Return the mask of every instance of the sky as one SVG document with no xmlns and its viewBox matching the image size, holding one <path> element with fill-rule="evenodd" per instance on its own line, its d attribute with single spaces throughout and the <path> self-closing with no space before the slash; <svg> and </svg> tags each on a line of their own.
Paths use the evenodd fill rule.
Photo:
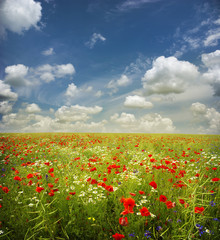
<svg viewBox="0 0 220 240">
<path fill-rule="evenodd" d="M 70 132 L 155 133 L 220 134 L 220 4 L 218 0 L 76 0 L 0 0 L 0 132 Z"/>
</svg>

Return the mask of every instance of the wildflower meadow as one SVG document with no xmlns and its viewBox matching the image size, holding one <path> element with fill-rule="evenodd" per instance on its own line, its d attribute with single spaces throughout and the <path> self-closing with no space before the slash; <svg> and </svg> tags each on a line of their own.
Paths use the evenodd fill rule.
<svg viewBox="0 0 220 240">
<path fill-rule="evenodd" d="M 0 136 L 0 239 L 23 240 L 44 240 L 49 239 L 64 240 L 151 239 L 220 239 L 219 181 L 220 177 L 219 167 L 220 161 L 220 139 L 219 135 L 119 134 L 97 134 L 85 133 L 81 134 L 65 133 L 19 134 L 2 134 Z"/>
</svg>

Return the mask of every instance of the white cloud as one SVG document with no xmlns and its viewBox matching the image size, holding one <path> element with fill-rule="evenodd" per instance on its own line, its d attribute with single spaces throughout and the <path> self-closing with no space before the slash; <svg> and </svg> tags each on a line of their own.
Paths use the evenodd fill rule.
<svg viewBox="0 0 220 240">
<path fill-rule="evenodd" d="M 100 97 L 103 95 L 103 92 L 100 90 L 96 92 L 95 96 L 99 98 Z"/>
<path fill-rule="evenodd" d="M 5 35 L 7 30 L 20 34 L 24 31 L 28 30 L 32 27 L 38 28 L 37 23 L 40 21 L 42 14 L 41 12 L 42 8 L 40 3 L 33 0 L 2 0 L 4 1 L 0 1 L 0 33 L 1 35 Z"/>
<path fill-rule="evenodd" d="M 45 72 L 40 75 L 40 79 L 44 82 L 48 83 L 55 80 L 55 76 L 50 72 Z"/>
<path fill-rule="evenodd" d="M 101 35 L 102 34 L 97 33 L 93 33 L 92 37 L 91 38 L 88 42 L 85 43 L 87 47 L 89 47 L 91 49 L 95 46 L 96 42 L 100 40 L 101 41 L 103 42 L 106 41 L 106 38 Z"/>
<path fill-rule="evenodd" d="M 124 74 L 122 74 L 120 78 L 116 80 L 112 80 L 107 84 L 107 88 L 112 89 L 111 95 L 112 93 L 116 93 L 117 92 L 119 87 L 125 87 L 131 84 L 132 82 L 133 81 Z"/>
<path fill-rule="evenodd" d="M 69 122 L 62 123 L 54 121 L 51 125 L 55 131 L 70 132 L 106 132 L 105 126 L 107 122 L 106 120 L 103 120 L 99 122 L 93 122 L 85 123 L 87 122 L 78 121 L 74 123 L 67 123 Z"/>
<path fill-rule="evenodd" d="M 33 103 L 32 104 L 28 104 L 25 110 L 27 113 L 39 113 L 41 110 L 39 106 L 37 104 Z"/>
<path fill-rule="evenodd" d="M 196 66 L 186 61 L 180 61 L 174 57 L 170 57 L 166 58 L 162 56 L 156 59 L 153 63 L 153 68 L 147 71 L 142 79 L 143 86 L 145 91 L 147 95 L 154 94 L 164 94 L 177 93 L 175 94 L 181 93 L 185 91 L 188 84 L 190 84 L 198 78 L 199 74 Z"/>
<path fill-rule="evenodd" d="M 207 109 L 205 105 L 198 102 L 192 104 L 190 109 L 191 109 L 192 112 L 195 116 L 200 115 L 204 115 L 206 113 Z"/>
<path fill-rule="evenodd" d="M 13 104 L 7 101 L 4 101 L 0 102 L 0 114 L 6 114 L 12 111 L 12 108 Z"/>
<path fill-rule="evenodd" d="M 44 82 L 48 83 L 55 80 L 57 78 L 62 78 L 67 76 L 71 76 L 75 74 L 75 70 L 74 66 L 70 63 L 66 64 L 56 65 L 45 64 L 40 66 L 36 68 L 30 68 L 22 64 L 7 66 L 5 69 L 6 76 L 4 81 L 14 87 L 26 87 L 31 86 L 38 85 Z"/>
<path fill-rule="evenodd" d="M 127 66 L 126 67 L 124 73 L 126 75 L 134 75 L 141 74 L 146 71 L 146 69 L 150 66 L 151 62 L 151 60 L 150 59 L 145 57 L 145 56 L 140 55 L 134 62 L 132 62 Z"/>
<path fill-rule="evenodd" d="M 5 83 L 1 80 L 0 81 L 0 101 L 16 101 L 18 96 L 17 95 L 17 94 L 11 91 L 10 85 L 9 85 Z"/>
<path fill-rule="evenodd" d="M 48 72 L 52 72 L 54 68 L 52 65 L 48 64 L 43 64 L 45 65 L 42 65 L 38 67 L 35 69 L 33 70 L 40 73 Z"/>
<path fill-rule="evenodd" d="M 123 113 L 125 112 L 121 113 L 121 115 L 120 117 L 118 113 L 117 115 L 117 113 L 112 116 L 111 119 L 113 121 L 120 124 L 123 128 L 129 128 L 131 126 L 135 125 L 135 124 L 137 121 L 134 115 L 133 114 Z"/>
<path fill-rule="evenodd" d="M 55 53 L 53 48 L 49 48 L 49 49 L 42 51 L 42 55 L 47 56 L 53 55 Z"/>
<path fill-rule="evenodd" d="M 156 113 L 152 114 L 147 114 L 143 116 L 138 119 L 132 114 L 125 113 L 123 112 L 119 117 L 119 114 L 115 114 L 111 117 L 111 121 L 117 123 L 118 125 L 118 129 L 116 125 L 117 130 L 121 132 L 123 128 L 124 130 L 122 131 L 127 132 L 134 132 L 139 133 L 143 132 L 150 133 L 172 133 L 176 130 L 171 119 L 169 118 L 164 118 L 160 115 Z"/>
<path fill-rule="evenodd" d="M 0 127 L 1 131 L 8 132 L 18 131 L 22 131 L 23 128 L 28 125 L 29 120 L 26 115 L 24 116 L 20 114 L 15 113 L 11 113 L 11 114 L 4 115 L 2 118 L 2 121 L 0 123 Z"/>
<path fill-rule="evenodd" d="M 72 84 L 69 84 L 65 94 L 67 97 L 75 97 L 78 93 L 79 91 L 77 87 L 74 83 L 70 83 Z"/>
<path fill-rule="evenodd" d="M 29 68 L 22 64 L 18 64 L 16 65 L 12 65 L 5 68 L 6 77 L 5 78 L 5 82 L 11 85 L 12 86 L 17 87 L 24 86 L 29 84 L 28 79 L 27 81 L 26 77 L 28 73 L 28 70 Z"/>
<path fill-rule="evenodd" d="M 102 111 L 103 108 L 98 106 L 92 107 L 88 107 L 77 105 L 72 105 L 74 106 L 66 107 L 68 106 L 63 106 L 60 108 L 55 112 L 55 117 L 58 119 L 56 120 L 63 123 L 68 122 L 84 121 L 83 122 L 87 121 L 90 117 L 89 115 L 92 115 L 97 114 Z"/>
<path fill-rule="evenodd" d="M 149 109 L 153 107 L 153 104 L 152 103 L 145 100 L 145 98 L 137 95 L 133 95 L 135 96 L 127 96 L 125 100 L 124 105 L 125 107 L 136 108 L 142 108 Z"/>
<path fill-rule="evenodd" d="M 214 22 L 215 24 L 220 25 L 220 18 L 215 21 Z"/>
<path fill-rule="evenodd" d="M 61 78 L 67 75 L 73 75 L 75 73 L 75 69 L 73 65 L 69 63 L 68 64 L 56 65 L 54 68 L 54 74 L 57 78 Z"/>
<path fill-rule="evenodd" d="M 122 87 L 129 86 L 127 85 L 131 84 L 132 80 L 131 82 L 131 78 L 130 80 L 126 75 L 122 75 L 121 78 L 116 81 L 117 86 Z"/>
<path fill-rule="evenodd" d="M 211 68 L 219 68 L 220 66 L 220 50 L 215 50 L 217 51 L 206 54 L 202 54 L 202 61 L 205 65 L 206 67 Z"/>
<path fill-rule="evenodd" d="M 76 105 L 68 107 L 64 106 L 60 107 L 54 114 L 54 109 L 50 109 L 50 114 L 55 117 L 43 116 L 44 112 L 40 110 L 39 106 L 36 104 L 22 104 L 26 107 L 23 109 L 19 109 L 18 113 L 15 113 L 5 114 L 0 122 L 0 131 L 3 132 L 55 132 L 59 131 L 64 132 L 64 131 L 69 132 L 100 132 L 105 131 L 106 119 L 99 122 L 86 122 L 92 115 L 97 114 L 103 109 L 98 106 L 92 107 L 88 107 Z M 0 111 L 3 110 L 0 103 Z M 41 111 L 41 114 L 37 114 L 40 112 Z"/>
<path fill-rule="evenodd" d="M 197 38 L 189 36 L 184 36 L 183 38 L 184 42 L 187 42 L 192 49 L 195 49 L 201 46 L 201 39 L 199 38 Z"/>
<path fill-rule="evenodd" d="M 220 38 L 220 28 L 219 28 L 212 30 L 208 31 L 208 35 L 204 41 L 204 45 L 205 47 L 212 46 L 216 46 L 218 45 L 218 41 Z"/>
<path fill-rule="evenodd" d="M 196 122 L 196 125 L 197 127 L 200 122 L 200 127 L 199 125 L 198 129 L 201 133 L 210 134 L 219 134 L 220 132 L 220 113 L 214 108 L 209 108 L 204 104 L 197 102 L 192 104 L 190 109 L 193 114 L 194 118 Z"/>
<path fill-rule="evenodd" d="M 125 0 L 125 1 L 117 6 L 117 10 L 122 11 L 127 11 L 133 9 L 142 7 L 145 4 L 152 3 L 160 1 L 161 0 Z"/>
<path fill-rule="evenodd" d="M 202 54 L 202 61 L 204 64 L 208 69 L 208 71 L 203 74 L 203 78 L 209 83 L 213 86 L 213 90 L 214 90 L 216 96 L 220 96 L 220 50 L 216 50 L 215 52 L 212 52 L 208 54 Z"/>
</svg>

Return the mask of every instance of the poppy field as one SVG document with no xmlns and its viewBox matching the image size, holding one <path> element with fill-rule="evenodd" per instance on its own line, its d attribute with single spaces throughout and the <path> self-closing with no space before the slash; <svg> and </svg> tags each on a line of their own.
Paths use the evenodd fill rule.
<svg viewBox="0 0 220 240">
<path fill-rule="evenodd" d="M 0 141 L 0 239 L 22 240 L 41 239 L 85 240 L 156 239 L 220 239 L 220 222 L 219 191 L 220 135 L 130 134 L 88 134 L 59 133 L 25 134 L 5 134 L 1 133 Z"/>
</svg>

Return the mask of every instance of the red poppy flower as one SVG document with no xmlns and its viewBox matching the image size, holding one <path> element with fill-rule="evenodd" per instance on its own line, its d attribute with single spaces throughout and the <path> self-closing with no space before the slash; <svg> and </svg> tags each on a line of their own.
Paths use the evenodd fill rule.
<svg viewBox="0 0 220 240">
<path fill-rule="evenodd" d="M 171 202 L 172 201 L 168 201 L 167 200 L 166 205 L 168 209 L 175 207 L 175 203 Z"/>
<path fill-rule="evenodd" d="M 157 185 L 155 181 L 153 181 L 148 184 L 153 187 L 155 190 L 157 187 Z"/>
<path fill-rule="evenodd" d="M 77 193 L 73 192 L 68 193 L 71 195 L 75 195 Z"/>
<path fill-rule="evenodd" d="M 179 201 L 182 205 L 183 204 L 186 202 L 182 199 L 179 199 Z"/>
<path fill-rule="evenodd" d="M 128 225 L 128 221 L 127 217 L 121 217 L 123 218 L 119 218 L 119 224 L 123 226 L 127 226 Z"/>
<path fill-rule="evenodd" d="M 166 202 L 167 201 L 167 197 L 163 195 L 160 195 L 159 199 L 161 203 L 162 202 Z"/>
<path fill-rule="evenodd" d="M 15 176 L 14 179 L 14 180 L 21 181 L 21 178 L 19 176 Z"/>
<path fill-rule="evenodd" d="M 122 212 L 121 213 L 122 215 L 126 215 L 130 213 L 134 213 L 132 212 L 131 212 L 126 209 Z"/>
<path fill-rule="evenodd" d="M 91 184 L 97 184 L 97 181 L 94 179 L 92 179 L 91 182 Z"/>
<path fill-rule="evenodd" d="M 130 192 L 131 197 L 132 196 L 137 196 L 135 195 L 137 194 L 133 193 Z"/>
<path fill-rule="evenodd" d="M 124 202 L 125 211 L 127 211 L 129 213 L 134 213 L 133 210 L 134 205 L 135 207 L 135 200 L 131 198 L 125 198 L 123 204 Z"/>
<path fill-rule="evenodd" d="M 53 195 L 54 197 L 54 192 L 51 188 L 51 191 L 47 194 L 52 197 Z"/>
<path fill-rule="evenodd" d="M 216 178 L 218 177 L 214 178 L 211 180 L 214 182 L 216 182 L 220 180 L 220 178 Z"/>
<path fill-rule="evenodd" d="M 30 180 L 27 185 L 30 186 L 34 183 Z"/>
<path fill-rule="evenodd" d="M 149 210 L 145 207 L 144 207 L 141 209 L 138 210 L 140 211 L 142 216 L 149 216 L 150 214 Z"/>
<path fill-rule="evenodd" d="M 125 198 L 122 196 L 120 200 L 121 203 L 124 203 Z"/>
<path fill-rule="evenodd" d="M 42 187 L 37 187 L 36 190 L 39 194 L 43 189 L 44 191 L 44 188 Z"/>
<path fill-rule="evenodd" d="M 8 187 L 2 187 L 2 190 L 6 193 L 10 192 L 9 191 Z"/>
<path fill-rule="evenodd" d="M 48 182 L 48 186 L 49 188 L 53 188 L 53 184 L 49 183 Z"/>
<path fill-rule="evenodd" d="M 115 233 L 117 234 L 112 235 L 113 238 L 115 238 L 115 240 L 122 240 L 120 239 L 125 238 L 125 236 L 121 234 Z"/>
<path fill-rule="evenodd" d="M 105 189 L 110 192 L 113 192 L 114 191 L 113 186 L 109 185 L 111 186 L 106 186 Z"/>
<path fill-rule="evenodd" d="M 139 195 L 140 194 L 142 195 L 146 193 L 143 191 L 139 191 Z"/>
<path fill-rule="evenodd" d="M 204 211 L 204 207 L 195 207 L 194 211 L 196 212 L 194 213 L 202 213 Z"/>
<path fill-rule="evenodd" d="M 31 173 L 27 175 L 27 179 L 32 178 L 33 178 L 33 173 L 32 175 Z"/>
<path fill-rule="evenodd" d="M 49 169 L 48 173 L 50 173 L 54 172 L 54 168 L 50 168 L 52 169 Z"/>
</svg>

